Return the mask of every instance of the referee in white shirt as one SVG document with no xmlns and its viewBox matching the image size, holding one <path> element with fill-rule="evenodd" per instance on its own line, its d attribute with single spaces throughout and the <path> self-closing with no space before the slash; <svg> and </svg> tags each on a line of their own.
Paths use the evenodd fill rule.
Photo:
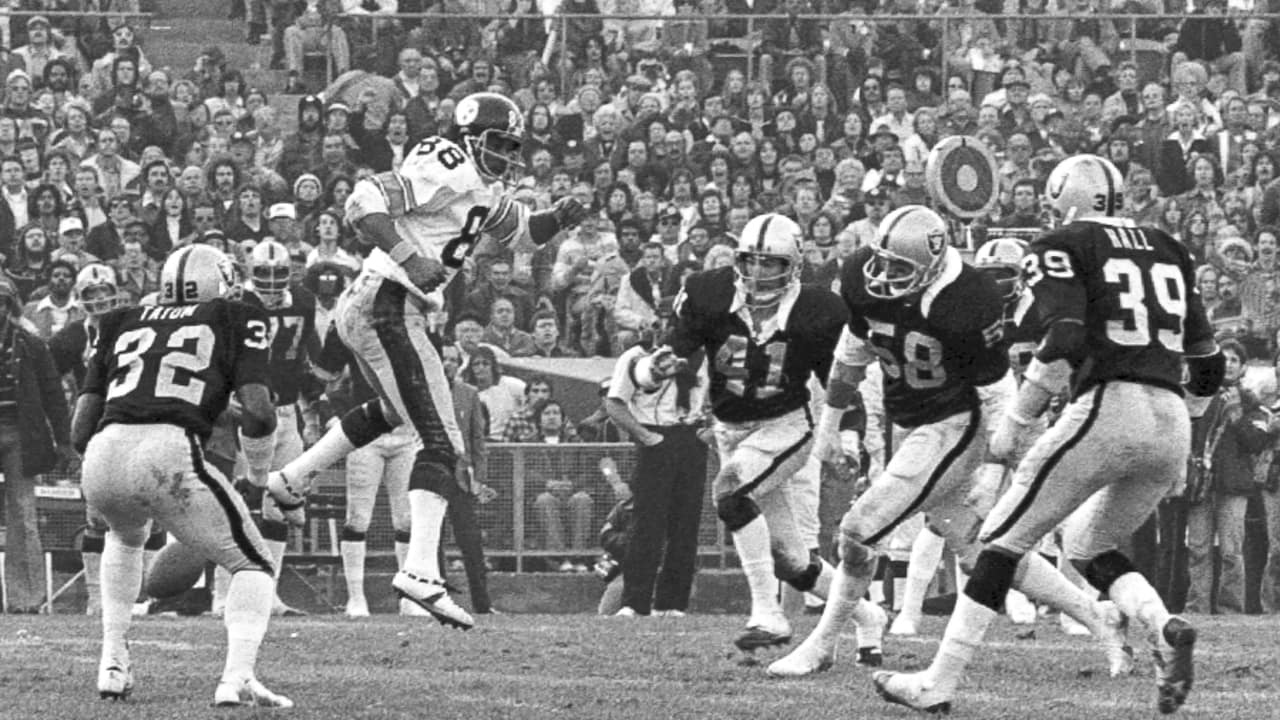
<svg viewBox="0 0 1280 720">
<path fill-rule="evenodd" d="M 633 535 L 622 563 L 624 584 L 620 615 L 648 615 L 683 616 L 688 604 L 697 563 L 698 534 L 705 488 L 707 447 L 698 437 L 707 382 L 703 367 L 663 381 L 653 393 L 640 389 L 635 375 L 638 360 L 648 354 L 644 346 L 635 346 L 623 353 L 615 365 L 606 402 L 607 413 L 617 426 L 627 432 L 639 445 L 638 461 L 631 484 L 634 506 Z"/>
</svg>

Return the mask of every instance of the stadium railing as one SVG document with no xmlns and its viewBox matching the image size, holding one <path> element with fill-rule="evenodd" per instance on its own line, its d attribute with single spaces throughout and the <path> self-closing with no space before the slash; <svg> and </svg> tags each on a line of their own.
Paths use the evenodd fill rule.
<svg viewBox="0 0 1280 720">
<path fill-rule="evenodd" d="M 568 46 L 567 24 L 572 20 L 587 19 L 610 22 L 646 21 L 662 22 L 705 19 L 717 24 L 744 20 L 748 26 L 745 35 L 729 37 L 708 36 L 715 57 L 730 57 L 738 61 L 749 79 L 755 77 L 763 27 L 789 19 L 786 14 L 748 15 L 731 13 L 674 15 L 611 13 L 588 14 L 558 13 L 550 15 L 501 15 L 501 19 L 532 18 L 545 20 L 551 40 L 542 54 L 543 65 L 549 65 L 552 52 L 562 57 L 579 50 Z M 906 13 L 868 15 L 803 13 L 799 17 L 817 22 L 825 34 L 833 21 L 849 22 L 856 32 L 863 26 L 896 25 L 906 22 L 926 22 L 935 27 L 941 36 L 938 46 L 944 50 L 929 57 L 928 63 L 940 67 L 943 79 L 951 75 L 952 51 L 962 46 L 965 24 L 1031 20 L 1046 24 L 1072 21 L 1072 16 L 1061 14 L 1040 16 L 977 13 L 973 15 Z M 1126 13 L 1101 12 L 1090 15 L 1091 19 L 1113 21 L 1119 36 L 1118 57 L 1138 64 L 1142 82 L 1162 78 L 1168 71 L 1169 52 L 1163 43 L 1140 36 L 1140 29 L 1167 24 L 1177 25 L 1189 16 L 1182 13 Z M 474 13 L 376 13 L 372 14 L 339 14 L 329 18 L 353 29 L 358 28 L 369 35 L 376 47 L 381 35 L 391 23 L 420 24 L 426 20 L 456 19 L 488 21 L 499 17 Z M 1280 20 L 1280 13 L 1251 12 L 1246 15 L 1226 16 L 1241 21 Z M 778 60 L 775 66 L 780 70 L 791 56 L 829 54 L 832 49 L 829 39 L 821 51 L 798 52 Z M 562 96 L 570 89 L 561 87 Z M 725 55 L 728 47 L 737 49 Z"/>
</svg>

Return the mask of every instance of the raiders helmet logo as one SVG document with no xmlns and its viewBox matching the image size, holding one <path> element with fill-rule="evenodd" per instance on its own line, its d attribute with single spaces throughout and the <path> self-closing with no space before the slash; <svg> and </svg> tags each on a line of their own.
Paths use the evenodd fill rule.
<svg viewBox="0 0 1280 720">
<path fill-rule="evenodd" d="M 1066 180 L 1067 178 L 1065 173 L 1057 175 L 1057 182 L 1046 187 L 1046 191 L 1050 198 L 1054 200 L 1060 198 L 1065 188 Z"/>
<path fill-rule="evenodd" d="M 938 255 L 942 253 L 946 245 L 946 237 L 944 233 L 936 232 L 932 232 L 926 235 L 926 240 L 930 253 L 934 255 Z"/>
</svg>

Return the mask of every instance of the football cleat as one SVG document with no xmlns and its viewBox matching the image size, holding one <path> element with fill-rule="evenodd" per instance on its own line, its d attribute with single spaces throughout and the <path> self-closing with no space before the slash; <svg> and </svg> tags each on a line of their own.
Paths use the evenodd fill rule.
<svg viewBox="0 0 1280 720">
<path fill-rule="evenodd" d="M 1173 713 L 1183 705 L 1192 687 L 1194 677 L 1193 652 L 1198 633 L 1185 619 L 1174 617 L 1168 620 L 1163 628 L 1154 654 L 1157 671 L 1158 709 L 1163 714 Z"/>
<path fill-rule="evenodd" d="M 614 615 L 614 617 L 627 618 L 637 618 L 641 616 L 632 608 L 628 606 L 622 606 Z"/>
<path fill-rule="evenodd" d="M 1127 644 L 1127 631 L 1128 619 L 1111 600 L 1097 603 L 1096 610 L 1103 622 L 1104 632 L 1097 640 L 1103 645 L 1108 661 L 1110 677 L 1117 678 L 1131 675 L 1134 670 L 1134 650 Z"/>
<path fill-rule="evenodd" d="M 883 665 L 883 652 L 881 647 L 877 646 L 871 647 L 859 647 L 857 653 L 858 654 L 857 663 L 867 667 L 879 667 Z"/>
<path fill-rule="evenodd" d="M 345 608 L 345 615 L 350 618 L 366 618 L 370 616 L 370 612 L 365 598 L 361 597 L 357 598 L 348 598 Z"/>
<path fill-rule="evenodd" d="M 399 595 L 419 605 L 445 626 L 468 630 L 474 626 L 474 620 L 471 615 L 452 600 L 448 593 L 448 588 L 442 580 L 423 578 L 401 569 L 393 579 L 392 586 Z"/>
<path fill-rule="evenodd" d="M 1086 636 L 1091 634 L 1090 629 L 1065 613 L 1062 613 L 1059 618 L 1060 626 L 1064 634 L 1071 636 Z"/>
<path fill-rule="evenodd" d="M 653 617 L 661 617 L 678 619 L 687 617 L 687 613 L 677 609 L 671 609 L 669 610 L 656 610 L 651 613 Z"/>
<path fill-rule="evenodd" d="M 301 527 L 305 525 L 305 491 L 302 487 L 293 485 L 283 473 L 278 471 L 271 471 L 268 476 L 266 489 L 273 500 L 281 511 L 286 521 L 292 526 Z"/>
<path fill-rule="evenodd" d="M 287 697 L 272 692 L 254 678 L 234 679 L 223 678 L 219 683 L 215 692 L 214 706 L 220 707 L 293 708 L 295 703 Z"/>
<path fill-rule="evenodd" d="M 303 617 L 308 615 L 307 611 L 296 608 L 285 603 L 277 597 L 273 604 L 271 614 L 276 617 Z"/>
<path fill-rule="evenodd" d="M 873 681 L 876 691 L 885 701 L 907 707 L 930 714 L 946 715 L 950 713 L 951 707 L 950 699 L 934 689 L 925 687 L 918 673 L 909 674 L 880 671 L 873 674 Z"/>
<path fill-rule="evenodd" d="M 416 603 L 402 596 L 399 600 L 399 615 L 409 617 L 428 617 L 432 615 Z"/>
<path fill-rule="evenodd" d="M 739 634 L 734 642 L 735 646 L 746 652 L 750 652 L 760 648 L 774 647 L 791 643 L 793 634 L 791 627 L 785 616 L 780 614 L 762 621 L 752 619 L 747 626 Z"/>
<path fill-rule="evenodd" d="M 123 700 L 128 698 L 134 687 L 133 675 L 127 662 L 113 661 L 111 664 L 101 667 L 99 671 L 97 683 L 98 691 L 101 699 Z"/>
<path fill-rule="evenodd" d="M 834 654 L 825 651 L 806 641 L 799 647 L 787 655 L 771 664 L 766 671 L 770 677 L 781 678 L 795 678 L 804 677 L 826 671 L 834 665 Z"/>
</svg>

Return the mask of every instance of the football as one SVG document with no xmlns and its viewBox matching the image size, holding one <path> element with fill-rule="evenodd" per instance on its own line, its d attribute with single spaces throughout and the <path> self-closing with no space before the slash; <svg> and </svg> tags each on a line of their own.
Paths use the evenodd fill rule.
<svg viewBox="0 0 1280 720">
<path fill-rule="evenodd" d="M 172 541 L 159 551 L 149 572 L 144 580 L 144 591 L 150 596 L 156 598 L 166 598 L 175 596 L 191 588 L 203 573 L 206 565 L 206 559 L 190 547 L 176 541 Z"/>
</svg>

